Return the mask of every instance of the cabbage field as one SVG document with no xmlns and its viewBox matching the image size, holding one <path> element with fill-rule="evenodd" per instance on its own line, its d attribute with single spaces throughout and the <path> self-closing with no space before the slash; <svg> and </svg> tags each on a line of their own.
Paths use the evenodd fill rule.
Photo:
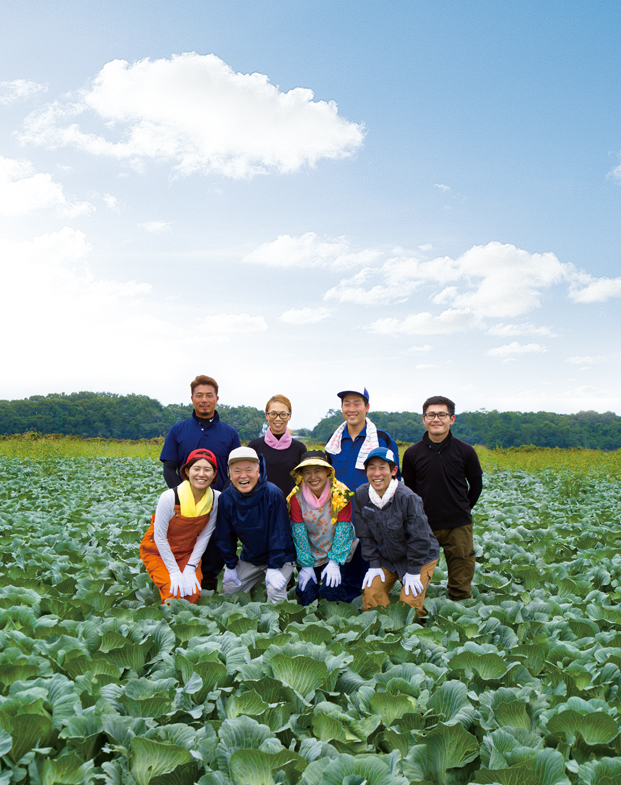
<svg viewBox="0 0 621 785">
<path fill-rule="evenodd" d="M 181 600 L 163 609 L 138 557 L 138 545 L 162 488 L 160 462 L 144 458 L 82 458 L 27 461 L 0 457 L 0 687 L 0 784 L 102 783 L 106 785 L 268 785 L 379 785 L 497 783 L 512 785 L 611 785 L 621 783 L 621 555 L 619 549 L 621 482 L 613 477 L 562 470 L 490 472 L 474 518 L 478 563 L 472 600 L 456 603 L 447 600 L 442 559 L 428 593 L 429 620 L 420 626 L 411 608 L 394 602 L 389 608 L 362 613 L 360 607 L 325 603 L 302 608 L 292 600 L 277 606 L 266 605 L 262 587 L 253 597 L 208 595 L 194 607 Z"/>
</svg>

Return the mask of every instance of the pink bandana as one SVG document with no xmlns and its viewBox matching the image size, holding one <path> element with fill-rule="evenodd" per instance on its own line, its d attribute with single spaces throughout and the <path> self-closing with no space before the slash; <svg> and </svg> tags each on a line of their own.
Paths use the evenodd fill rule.
<svg viewBox="0 0 621 785">
<path fill-rule="evenodd" d="M 287 428 L 279 440 L 272 432 L 269 427 L 264 436 L 265 445 L 277 450 L 284 450 L 291 446 L 292 442 L 292 437 L 291 433 Z"/>
<path fill-rule="evenodd" d="M 305 500 L 309 506 L 315 509 L 321 509 L 329 498 L 332 490 L 332 484 L 329 476 L 320 497 L 318 499 L 303 481 L 301 484 L 302 492 Z"/>
</svg>

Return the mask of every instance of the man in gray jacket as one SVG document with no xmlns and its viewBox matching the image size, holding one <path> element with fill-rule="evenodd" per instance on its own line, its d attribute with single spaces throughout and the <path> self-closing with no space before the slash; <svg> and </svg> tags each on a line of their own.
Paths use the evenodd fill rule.
<svg viewBox="0 0 621 785">
<path fill-rule="evenodd" d="M 361 543 L 362 556 L 370 565 L 363 581 L 363 610 L 368 610 L 378 605 L 389 606 L 389 593 L 398 579 L 402 581 L 402 588 L 399 599 L 415 608 L 418 615 L 423 617 L 427 614 L 423 606 L 426 590 L 438 561 L 439 545 L 428 524 L 421 498 L 395 478 L 397 467 L 395 454 L 390 449 L 379 447 L 370 451 L 364 463 L 369 482 L 358 487 L 352 500 L 353 518 L 356 534 Z"/>
</svg>

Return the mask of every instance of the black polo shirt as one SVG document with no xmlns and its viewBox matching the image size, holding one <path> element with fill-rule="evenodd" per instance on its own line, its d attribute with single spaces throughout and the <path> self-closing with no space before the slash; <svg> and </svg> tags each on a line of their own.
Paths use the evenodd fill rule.
<svg viewBox="0 0 621 785">
<path fill-rule="evenodd" d="M 473 447 L 467 443 L 453 437 L 451 431 L 440 444 L 433 444 L 426 433 L 422 440 L 409 447 L 404 454 L 402 465 L 403 483 L 423 499 L 425 512 L 432 530 L 454 528 L 472 523 L 471 509 L 477 500 L 482 488 L 482 469 L 477 455 Z"/>
</svg>

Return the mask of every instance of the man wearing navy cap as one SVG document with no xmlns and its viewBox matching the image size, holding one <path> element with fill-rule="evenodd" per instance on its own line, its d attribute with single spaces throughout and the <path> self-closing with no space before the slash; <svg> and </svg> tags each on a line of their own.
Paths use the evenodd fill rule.
<svg viewBox="0 0 621 785">
<path fill-rule="evenodd" d="M 364 465 L 364 461 L 370 450 L 379 447 L 385 447 L 392 450 L 396 457 L 397 479 L 401 478 L 398 466 L 398 451 L 396 443 L 388 433 L 379 429 L 366 417 L 369 410 L 369 394 L 365 386 L 341 391 L 337 394 L 341 401 L 341 408 L 345 421 L 332 435 L 328 441 L 325 449 L 329 460 L 335 470 L 336 478 L 353 491 L 359 486 L 367 481 Z"/>
<path fill-rule="evenodd" d="M 392 450 L 380 447 L 371 450 L 364 461 L 368 482 L 357 489 L 352 500 L 353 516 L 356 535 L 360 538 L 363 558 L 370 564 L 363 581 L 363 611 L 379 606 L 389 605 L 389 593 L 398 579 L 403 583 L 399 600 L 413 606 L 420 617 L 426 615 L 423 605 L 426 591 L 438 560 L 439 545 L 430 528 L 423 507 L 422 499 L 396 479 L 396 455 Z"/>
<path fill-rule="evenodd" d="M 328 440 L 325 449 L 329 461 L 335 470 L 336 478 L 353 491 L 368 481 L 365 469 L 364 462 L 372 449 L 379 447 L 384 447 L 391 450 L 395 457 L 396 477 L 400 479 L 397 445 L 388 433 L 377 428 L 367 417 L 370 406 L 368 389 L 359 386 L 343 390 L 337 394 L 341 401 L 341 408 L 345 422 L 340 425 Z M 360 586 L 369 566 L 361 554 L 361 548 L 358 547 L 350 564 L 351 580 L 359 580 Z"/>
</svg>

